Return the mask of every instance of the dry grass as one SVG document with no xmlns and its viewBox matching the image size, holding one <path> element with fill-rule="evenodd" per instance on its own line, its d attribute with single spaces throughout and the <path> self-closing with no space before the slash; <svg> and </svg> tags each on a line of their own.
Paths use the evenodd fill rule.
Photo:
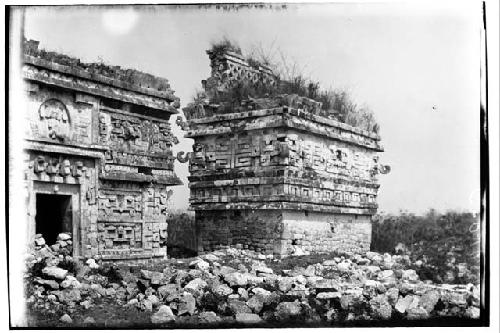
<svg viewBox="0 0 500 333">
<path fill-rule="evenodd" d="M 270 68 L 278 79 L 278 85 L 267 85 L 260 83 L 253 83 L 244 79 L 236 81 L 225 93 L 214 92 L 210 102 L 223 105 L 221 111 L 228 112 L 233 108 L 241 105 L 243 101 L 252 98 L 274 97 L 280 95 L 290 95 L 294 94 L 312 99 L 322 103 L 322 108 L 333 118 L 352 126 L 360 128 L 370 132 L 379 133 L 379 128 L 372 110 L 366 106 L 359 106 L 352 99 L 348 91 L 344 89 L 322 89 L 320 83 L 312 79 L 306 73 L 305 66 L 301 66 L 295 61 L 289 58 L 282 52 L 274 47 L 274 43 L 267 49 L 260 44 L 253 47 L 246 59 L 250 66 L 256 68 L 263 66 Z M 210 51 L 217 55 L 229 51 L 242 54 L 241 48 L 233 41 L 225 37 L 221 40 L 212 43 Z M 195 97 L 192 104 L 196 105 L 203 103 L 202 99 Z"/>
</svg>

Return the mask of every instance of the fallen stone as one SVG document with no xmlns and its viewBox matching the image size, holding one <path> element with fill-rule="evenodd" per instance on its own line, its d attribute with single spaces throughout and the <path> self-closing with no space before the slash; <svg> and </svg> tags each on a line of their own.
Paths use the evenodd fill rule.
<svg viewBox="0 0 500 333">
<path fill-rule="evenodd" d="M 305 277 L 315 277 L 316 275 L 316 271 L 317 271 L 315 266 L 313 265 L 309 265 L 304 271 L 303 273 Z"/>
<path fill-rule="evenodd" d="M 264 303 L 263 298 L 266 296 L 259 295 L 255 295 L 249 299 L 246 303 L 253 311 L 253 312 L 258 313 L 261 311 L 264 305 Z"/>
<path fill-rule="evenodd" d="M 175 321 L 175 317 L 170 307 L 166 305 L 161 305 L 156 313 L 151 316 L 151 322 L 154 324 L 161 324 L 170 322 Z"/>
<path fill-rule="evenodd" d="M 386 290 L 384 286 L 381 282 L 373 280 L 366 280 L 363 286 L 363 294 L 369 297 L 374 297 L 381 293 L 385 292 Z"/>
<path fill-rule="evenodd" d="M 99 267 L 100 266 L 96 263 L 95 259 L 91 259 L 93 258 L 86 260 L 86 266 L 87 264 L 90 269 L 98 269 Z"/>
<path fill-rule="evenodd" d="M 307 255 L 307 252 L 302 249 L 301 247 L 297 246 L 296 245 L 293 249 L 292 257 L 293 256 L 302 256 Z"/>
<path fill-rule="evenodd" d="M 80 302 L 80 305 L 84 307 L 84 309 L 88 309 L 92 306 L 90 301 L 88 300 L 84 300 L 86 301 Z"/>
<path fill-rule="evenodd" d="M 389 288 L 389 290 L 387 290 L 386 294 L 388 298 L 389 303 L 393 306 L 395 305 L 398 300 L 399 296 L 399 289 L 398 289 L 394 287 L 393 288 Z"/>
<path fill-rule="evenodd" d="M 332 279 L 324 279 L 316 281 L 316 282 L 312 287 L 317 290 L 325 291 L 328 290 L 335 291 L 339 291 L 342 289 L 341 288 L 337 281 Z"/>
<path fill-rule="evenodd" d="M 42 246 L 46 244 L 45 240 L 43 239 L 45 238 L 38 238 L 36 239 L 35 240 L 35 245 L 38 246 Z"/>
<path fill-rule="evenodd" d="M 228 306 L 232 313 L 236 315 L 236 314 L 241 313 L 252 313 L 252 311 L 250 307 L 244 302 L 237 299 L 228 299 Z"/>
<path fill-rule="evenodd" d="M 141 277 L 146 280 L 149 280 L 151 285 L 162 285 L 166 284 L 168 279 L 166 278 L 162 272 L 143 270 L 141 270 Z"/>
<path fill-rule="evenodd" d="M 342 296 L 340 292 L 321 292 L 316 295 L 317 300 L 318 299 L 334 299 L 339 298 Z"/>
<path fill-rule="evenodd" d="M 271 268 L 265 267 L 260 267 L 256 268 L 256 273 L 259 274 L 259 273 L 266 274 L 273 274 L 273 270 Z"/>
<path fill-rule="evenodd" d="M 415 270 L 411 269 L 407 270 L 403 270 L 401 279 L 403 280 L 412 281 L 417 281 L 419 280 L 419 276 L 417 274 Z"/>
<path fill-rule="evenodd" d="M 171 294 L 178 293 L 179 291 L 178 286 L 175 284 L 169 284 L 161 286 L 157 289 L 158 295 L 162 298 L 164 298 L 170 295 Z"/>
<path fill-rule="evenodd" d="M 371 263 L 370 259 L 366 258 L 362 258 L 358 259 L 356 263 L 359 265 L 363 266 L 365 265 L 369 265 Z"/>
<path fill-rule="evenodd" d="M 375 252 L 368 251 L 365 255 L 366 257 L 367 258 L 372 261 L 381 261 L 383 259 L 381 255 L 379 253 Z"/>
<path fill-rule="evenodd" d="M 190 262 L 189 265 L 190 268 L 195 268 L 201 270 L 208 270 L 210 266 L 210 264 L 202 259 L 200 258 Z"/>
<path fill-rule="evenodd" d="M 68 273 L 68 271 L 64 269 L 58 267 L 52 266 L 48 266 L 50 267 L 45 267 L 42 271 L 42 273 L 48 276 L 55 278 L 59 280 L 64 280 L 64 279 Z"/>
<path fill-rule="evenodd" d="M 60 241 L 67 241 L 71 239 L 71 235 L 67 233 L 61 233 L 57 236 L 57 240 Z"/>
<path fill-rule="evenodd" d="M 252 285 L 258 285 L 264 283 L 264 277 L 262 276 L 257 276 L 250 274 L 246 274 L 247 276 L 247 284 Z"/>
<path fill-rule="evenodd" d="M 379 272 L 377 276 L 377 279 L 381 282 L 387 284 L 391 284 L 396 282 L 396 277 L 393 270 L 384 270 L 380 272 Z"/>
<path fill-rule="evenodd" d="M 349 271 L 351 266 L 350 263 L 346 262 L 342 262 L 338 264 L 337 265 L 337 269 L 342 272 L 346 272 Z"/>
<path fill-rule="evenodd" d="M 449 290 L 451 291 L 445 291 L 441 293 L 441 297 L 440 297 L 443 302 L 453 305 L 461 307 L 465 307 L 467 304 L 467 293 L 463 292 L 455 291 Z"/>
<path fill-rule="evenodd" d="M 322 265 L 325 266 L 336 266 L 337 264 L 338 263 L 334 260 L 327 260 L 323 262 Z"/>
<path fill-rule="evenodd" d="M 34 281 L 40 285 L 47 286 L 52 289 L 55 290 L 59 289 L 59 283 L 58 283 L 54 280 L 52 280 L 38 279 Z"/>
<path fill-rule="evenodd" d="M 360 307 L 365 301 L 363 296 L 362 293 L 346 293 L 341 295 L 340 302 L 341 308 L 344 310 L 351 310 Z"/>
<path fill-rule="evenodd" d="M 155 295 L 150 295 L 147 297 L 147 301 L 148 300 L 152 303 L 153 307 L 157 306 L 160 302 L 158 297 Z"/>
<path fill-rule="evenodd" d="M 64 289 L 66 290 L 58 291 L 53 291 L 52 293 L 58 297 L 59 301 L 63 303 L 78 302 L 81 300 L 81 294 L 79 290 L 77 289 Z"/>
<path fill-rule="evenodd" d="M 142 308 L 147 311 L 151 312 L 153 309 L 153 303 L 148 299 L 144 299 L 140 302 L 141 308 Z"/>
<path fill-rule="evenodd" d="M 221 260 L 216 255 L 212 254 L 207 254 L 203 256 L 203 259 L 211 262 L 215 262 Z"/>
<path fill-rule="evenodd" d="M 249 296 L 247 290 L 243 288 L 238 288 L 237 292 L 241 299 L 246 300 L 248 300 Z"/>
<path fill-rule="evenodd" d="M 231 294 L 232 294 L 233 291 L 232 288 L 225 284 L 221 284 L 219 285 L 213 289 L 214 294 L 218 295 L 219 296 L 227 296 Z"/>
<path fill-rule="evenodd" d="M 436 290 L 430 290 L 426 292 L 420 297 L 419 305 L 429 313 L 433 311 L 435 306 L 439 300 L 440 299 L 440 295 L 438 291 Z"/>
<path fill-rule="evenodd" d="M 276 309 L 275 314 L 275 315 L 278 320 L 285 320 L 292 319 L 299 316 L 302 312 L 302 308 L 299 302 L 283 302 L 279 304 L 278 305 Z"/>
<path fill-rule="evenodd" d="M 468 307 L 465 312 L 465 317 L 472 319 L 479 319 L 480 317 L 480 308 L 475 306 L 470 306 L 472 307 Z"/>
<path fill-rule="evenodd" d="M 386 320 L 390 319 L 392 314 L 392 308 L 390 304 L 386 295 L 379 295 L 371 299 L 369 303 L 371 312 L 373 317 L 377 319 Z"/>
<path fill-rule="evenodd" d="M 271 292 L 262 288 L 258 287 L 256 287 L 251 290 L 255 295 L 268 296 L 272 293 Z"/>
<path fill-rule="evenodd" d="M 127 306 L 136 306 L 139 302 L 140 301 L 136 298 L 134 298 L 130 299 L 127 303 Z"/>
<path fill-rule="evenodd" d="M 184 285 L 184 290 L 194 293 L 201 292 L 207 285 L 207 284 L 203 279 L 199 278 L 195 278 L 195 279 L 190 281 L 185 287 Z"/>
<path fill-rule="evenodd" d="M 69 275 L 61 282 L 60 286 L 63 288 L 71 288 L 69 287 L 75 288 L 79 288 L 81 287 L 81 283 L 74 277 L 70 275 Z"/>
<path fill-rule="evenodd" d="M 196 309 L 196 302 L 194 296 L 189 293 L 185 292 L 182 296 L 179 301 L 178 311 L 178 315 L 180 316 L 184 314 L 187 314 L 192 315 L 195 313 Z"/>
<path fill-rule="evenodd" d="M 222 266 L 218 269 L 218 273 L 222 276 L 224 276 L 228 274 L 236 272 L 237 270 L 231 267 L 227 266 Z"/>
<path fill-rule="evenodd" d="M 71 317 L 67 314 L 63 314 L 65 315 L 61 316 L 59 320 L 64 323 L 69 324 L 73 323 L 73 321 Z"/>
<path fill-rule="evenodd" d="M 199 313 L 198 318 L 199 322 L 202 323 L 215 323 L 220 321 L 222 319 L 220 318 L 219 318 L 215 312 L 211 311 L 205 311 L 207 312 L 203 312 Z"/>
<path fill-rule="evenodd" d="M 252 324 L 261 323 L 263 320 L 257 314 L 251 313 L 237 313 L 235 316 L 236 323 L 237 322 L 247 324 Z"/>
<path fill-rule="evenodd" d="M 370 265 L 368 266 L 363 266 L 362 268 L 367 274 L 369 278 L 373 278 L 377 276 L 377 275 L 381 270 L 379 266 L 376 266 Z"/>
<path fill-rule="evenodd" d="M 248 278 L 247 274 L 242 273 L 238 272 L 232 272 L 234 273 L 229 273 L 224 275 L 224 280 L 231 286 L 246 286 L 248 282 Z"/>
<path fill-rule="evenodd" d="M 278 289 L 281 291 L 286 293 L 287 292 L 291 289 L 295 281 L 296 280 L 291 277 L 282 277 L 279 281 L 278 285 Z"/>
<path fill-rule="evenodd" d="M 423 308 L 419 307 L 414 307 L 407 310 L 407 319 L 412 320 L 421 320 L 426 319 L 429 317 L 429 313 Z"/>
<path fill-rule="evenodd" d="M 85 318 L 83 322 L 83 324 L 95 324 L 96 322 L 94 318 L 89 316 Z"/>
<path fill-rule="evenodd" d="M 403 313 L 407 312 L 410 309 L 417 307 L 419 302 L 419 298 L 415 296 L 409 295 L 407 295 L 407 296 L 399 298 L 395 305 L 395 308 L 398 312 Z"/>
</svg>

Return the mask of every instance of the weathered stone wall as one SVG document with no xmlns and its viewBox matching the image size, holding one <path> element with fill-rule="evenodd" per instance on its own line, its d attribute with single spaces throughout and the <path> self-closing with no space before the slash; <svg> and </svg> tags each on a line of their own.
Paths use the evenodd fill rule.
<svg viewBox="0 0 500 333">
<path fill-rule="evenodd" d="M 284 256 L 301 253 L 305 254 L 338 251 L 361 252 L 370 250 L 371 230 L 371 223 L 370 216 L 364 216 L 288 210 L 245 210 L 210 211 L 197 211 L 196 218 L 198 251 L 202 253 L 228 247 L 234 247 L 248 249 L 265 255 Z"/>
<path fill-rule="evenodd" d="M 330 252 L 334 250 L 352 252 L 358 252 L 369 251 L 371 238 L 371 216 L 359 215 L 335 214 L 313 212 L 283 211 L 283 232 L 281 236 L 281 250 L 280 254 L 284 255 L 299 252 Z"/>
<path fill-rule="evenodd" d="M 176 112 L 179 104 L 166 80 L 145 73 L 108 66 L 82 63 L 77 59 L 55 53 L 38 50 L 36 44 L 27 41 L 23 67 L 27 105 L 26 149 L 27 153 L 26 175 L 28 194 L 28 213 L 30 217 L 30 238 L 35 237 L 36 193 L 72 195 L 74 257 L 97 257 L 108 260 L 143 259 L 166 256 L 168 202 L 171 195 L 169 186 L 181 184 L 173 169 L 174 159 L 171 148 L 179 140 L 172 134 L 168 120 Z"/>
<path fill-rule="evenodd" d="M 249 82 L 256 83 L 260 83 L 268 85 L 274 85 L 278 84 L 277 78 L 270 69 L 261 65 L 255 67 L 250 64 L 239 54 L 232 52 L 216 53 L 207 51 L 210 59 L 211 73 L 211 77 L 206 80 L 202 81 L 205 90 L 209 96 L 219 93 L 222 93 L 234 83 L 242 79 L 248 80 Z"/>
<path fill-rule="evenodd" d="M 274 247 L 279 245 L 278 241 L 280 236 L 281 230 L 282 213 L 278 210 L 225 210 L 223 211 L 196 211 L 196 219 L 198 252 L 205 252 L 225 248 L 230 246 L 240 248 L 247 249 L 264 254 L 270 255 L 277 251 Z"/>
</svg>

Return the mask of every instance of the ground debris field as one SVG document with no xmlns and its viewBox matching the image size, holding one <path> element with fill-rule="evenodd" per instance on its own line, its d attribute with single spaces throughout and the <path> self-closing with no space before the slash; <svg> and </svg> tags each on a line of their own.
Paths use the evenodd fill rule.
<svg viewBox="0 0 500 333">
<path fill-rule="evenodd" d="M 270 327 L 367 326 L 411 326 L 415 325 L 472 326 L 480 325 L 480 285 L 437 284 L 429 280 L 422 281 L 407 256 L 369 252 L 362 254 L 336 253 L 289 257 L 277 260 L 254 255 L 244 249 L 228 248 L 191 258 L 169 259 L 147 264 L 114 264 L 96 262 L 93 258 L 83 262 L 74 261 L 70 256 L 72 243 L 69 234 L 59 234 L 56 244 L 48 246 L 40 236 L 36 237 L 34 250 L 27 258 L 26 286 L 27 304 L 26 326 L 32 327 L 105 328 L 121 327 L 140 328 Z"/>
</svg>

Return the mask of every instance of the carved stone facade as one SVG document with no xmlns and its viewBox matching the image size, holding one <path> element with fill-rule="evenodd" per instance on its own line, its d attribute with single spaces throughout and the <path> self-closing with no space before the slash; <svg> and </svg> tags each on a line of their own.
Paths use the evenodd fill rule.
<svg viewBox="0 0 500 333">
<path fill-rule="evenodd" d="M 188 130 L 186 136 L 195 140 L 190 160 L 190 203 L 196 214 L 198 237 L 198 251 L 203 252 L 219 247 L 237 244 L 265 254 L 285 255 L 298 251 L 323 252 L 338 250 L 359 251 L 369 249 L 371 233 L 371 217 L 377 211 L 378 173 L 387 173 L 388 167 L 379 164 L 377 153 L 383 151 L 379 136 L 331 119 L 321 108 L 321 104 L 312 100 L 296 96 L 281 96 L 274 98 L 250 100 L 230 112 L 220 112 L 219 106 L 207 103 L 184 109 L 188 124 L 178 123 Z M 272 75 L 265 69 L 254 69 L 242 59 L 233 54 L 215 56 L 209 52 L 212 68 L 212 77 L 203 82 L 208 96 L 215 90 L 225 90 L 236 76 L 247 76 L 252 80 L 272 80 Z M 260 70 L 260 76 L 253 73 Z"/>
<path fill-rule="evenodd" d="M 39 49 L 36 42 L 26 41 L 22 72 L 25 82 L 27 106 L 26 118 L 26 184 L 28 191 L 29 236 L 33 237 L 40 230 L 72 232 L 73 238 L 73 255 L 78 258 L 96 257 L 108 260 L 163 258 L 166 254 L 168 202 L 172 192 L 169 187 L 182 183 L 173 170 L 174 158 L 171 148 L 179 141 L 172 133 L 168 122 L 171 115 L 178 112 L 179 102 L 165 79 L 157 78 L 145 73 L 97 64 L 84 64 L 73 58 Z M 59 225 L 59 209 L 65 210 L 65 219 L 69 215 L 70 227 Z M 42 212 L 47 216 L 52 216 L 54 220 L 41 220 Z M 40 206 L 41 198 L 52 207 Z"/>
</svg>

